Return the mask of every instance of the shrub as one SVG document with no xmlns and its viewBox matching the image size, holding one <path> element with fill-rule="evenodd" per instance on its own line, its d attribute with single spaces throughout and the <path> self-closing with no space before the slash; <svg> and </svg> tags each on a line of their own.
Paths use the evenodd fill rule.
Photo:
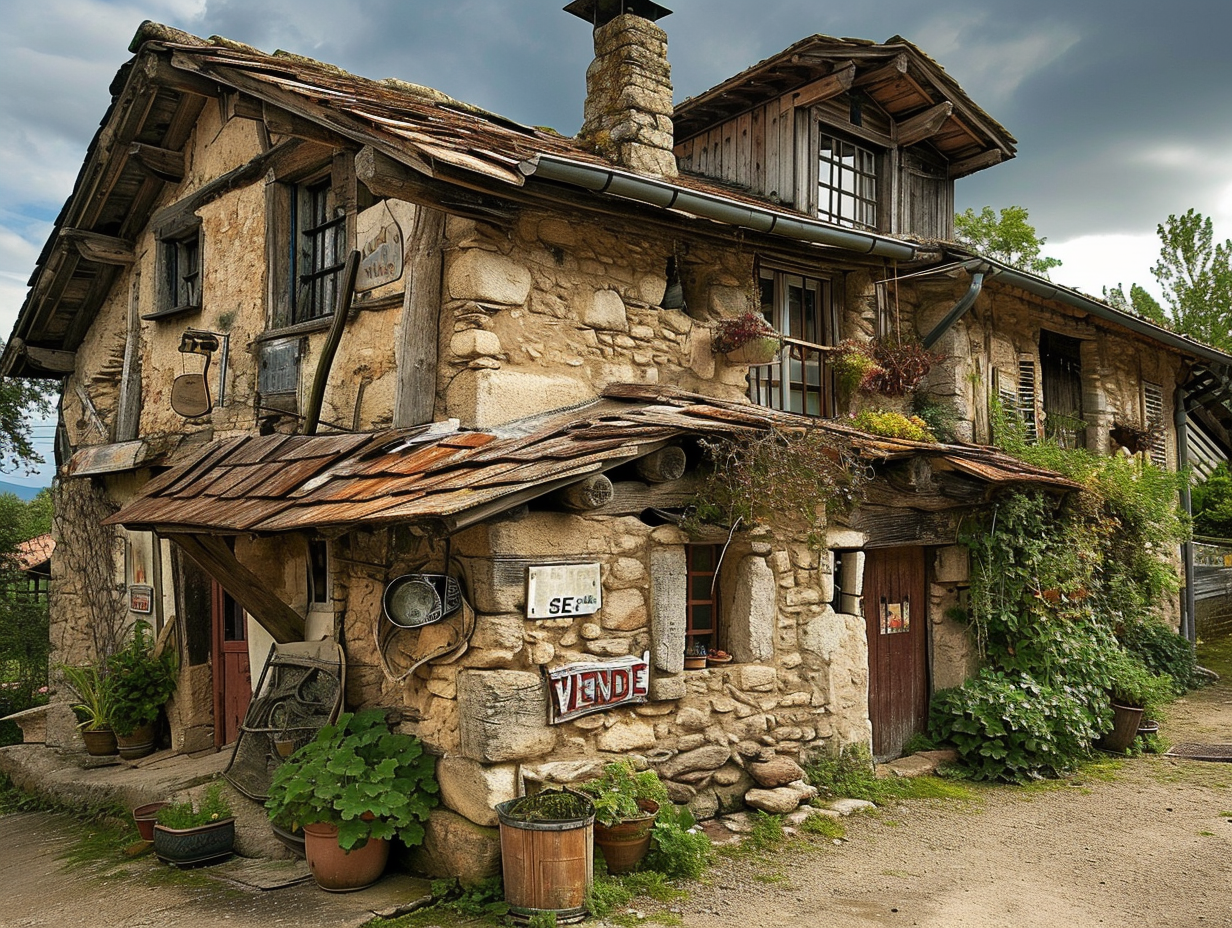
<svg viewBox="0 0 1232 928">
<path fill-rule="evenodd" d="M 232 811 L 222 793 L 222 782 L 214 782 L 206 791 L 195 808 L 192 801 L 172 803 L 160 809 L 157 815 L 158 824 L 168 828 L 180 830 L 198 827 L 227 819 L 232 817 Z"/>
<path fill-rule="evenodd" d="M 1140 658 L 1152 672 L 1169 676 L 1178 695 L 1196 687 L 1202 682 L 1197 670 L 1197 662 L 1193 647 L 1187 640 L 1158 620 L 1127 621 L 1118 632 L 1118 638 L 1126 649 Z"/>
<path fill-rule="evenodd" d="M 666 790 L 656 773 L 652 770 L 636 771 L 628 759 L 606 764 L 598 778 L 577 784 L 578 790 L 590 797 L 594 804 L 596 821 L 609 826 L 644 815 L 638 804 L 639 799 L 652 801 L 661 806 L 669 802 Z"/>
<path fill-rule="evenodd" d="M 935 437 L 924 420 L 914 415 L 910 417 L 898 412 L 877 409 L 863 411 L 851 418 L 851 424 L 856 428 L 867 433 L 884 437 L 895 438 L 921 442 L 936 442 Z"/>
<path fill-rule="evenodd" d="M 1026 674 L 1007 674 L 986 668 L 962 686 L 935 694 L 930 711 L 930 730 L 937 738 L 954 743 L 961 762 L 974 779 L 1019 782 L 1063 774 L 1089 753 L 1089 745 L 1098 733 L 1093 715 L 1081 701 L 1065 689 L 1042 685 Z"/>
<path fill-rule="evenodd" d="M 695 879 L 702 874 L 712 859 L 713 849 L 709 837 L 697 828 L 695 819 L 687 807 L 668 802 L 661 806 L 652 834 L 651 848 L 643 864 L 644 868 L 658 871 L 670 878 L 684 878 Z"/>
<path fill-rule="evenodd" d="M 126 644 L 108 660 L 108 669 L 111 725 L 117 734 L 126 736 L 131 734 L 139 727 L 156 721 L 165 703 L 174 693 L 176 686 L 176 672 L 174 658 L 170 655 L 155 656 L 152 629 L 148 622 L 138 621 L 134 626 Z"/>
</svg>

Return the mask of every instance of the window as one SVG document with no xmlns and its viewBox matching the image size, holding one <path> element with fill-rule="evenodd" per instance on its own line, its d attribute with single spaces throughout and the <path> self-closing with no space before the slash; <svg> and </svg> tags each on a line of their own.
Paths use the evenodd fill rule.
<svg viewBox="0 0 1232 928">
<path fill-rule="evenodd" d="M 1167 426 L 1164 410 L 1164 393 L 1162 385 L 1145 382 L 1142 384 L 1143 394 L 1143 409 L 1142 422 L 1146 429 L 1150 430 L 1150 443 L 1148 452 L 1151 462 L 1157 466 L 1166 469 L 1168 465 L 1168 458 L 1166 438 Z"/>
<path fill-rule="evenodd" d="M 291 278 L 293 293 L 291 312 L 291 324 L 319 318 L 334 313 L 345 257 L 346 212 L 336 204 L 331 179 L 327 177 L 315 183 L 296 185 L 291 200 L 291 226 L 295 242 L 291 256 Z"/>
<path fill-rule="evenodd" d="M 781 270 L 762 268 L 759 272 L 761 312 L 779 333 L 804 344 L 789 343 L 778 359 L 770 364 L 753 367 L 750 371 L 750 398 L 756 403 L 770 408 L 821 417 L 833 415 L 833 378 L 823 352 L 815 346 L 835 345 L 837 324 L 829 282 Z"/>
<path fill-rule="evenodd" d="M 202 242 L 199 221 L 186 230 L 182 228 L 175 234 L 166 234 L 160 238 L 157 245 L 158 275 L 156 279 L 156 310 L 142 317 L 148 319 L 179 314 L 200 309 L 202 305 Z"/>
<path fill-rule="evenodd" d="M 719 614 L 719 588 L 716 575 L 719 565 L 721 550 L 719 545 L 687 545 L 686 549 L 687 567 L 686 642 L 686 656 L 704 655 L 707 650 L 718 648 Z"/>
<path fill-rule="evenodd" d="M 1065 448 L 1084 448 L 1086 424 L 1083 417 L 1080 343 L 1078 339 L 1042 330 L 1040 337 L 1040 370 L 1043 397 L 1043 425 L 1046 436 Z"/>
<path fill-rule="evenodd" d="M 818 172 L 817 217 L 846 226 L 874 230 L 878 228 L 878 212 L 876 154 L 872 151 L 831 135 L 821 126 L 818 136 Z"/>
</svg>

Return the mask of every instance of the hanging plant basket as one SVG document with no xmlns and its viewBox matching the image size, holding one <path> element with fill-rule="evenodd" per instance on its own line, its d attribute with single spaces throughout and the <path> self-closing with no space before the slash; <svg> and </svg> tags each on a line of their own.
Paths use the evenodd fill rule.
<svg viewBox="0 0 1232 928">
<path fill-rule="evenodd" d="M 742 364 L 753 366 L 769 364 L 775 360 L 781 347 L 781 342 L 777 336 L 763 336 L 749 341 L 725 353 L 725 357 L 729 363 Z"/>
<path fill-rule="evenodd" d="M 782 342 L 780 335 L 760 313 L 747 312 L 737 317 L 720 320 L 715 327 L 712 339 L 712 346 L 715 351 L 724 355 L 728 363 L 754 365 L 760 365 L 772 362 L 780 350 Z"/>
</svg>

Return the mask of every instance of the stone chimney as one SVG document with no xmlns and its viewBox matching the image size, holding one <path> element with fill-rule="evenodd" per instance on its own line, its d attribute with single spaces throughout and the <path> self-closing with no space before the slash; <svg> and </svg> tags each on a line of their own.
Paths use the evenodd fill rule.
<svg viewBox="0 0 1232 928">
<path fill-rule="evenodd" d="M 646 0 L 625 0 L 616 4 L 605 0 L 580 0 L 565 9 L 593 22 L 595 58 L 588 69 L 584 121 L 579 137 L 591 143 L 598 152 L 630 170 L 669 178 L 677 174 L 671 116 L 673 106 L 666 32 L 652 21 L 671 12 Z"/>
</svg>

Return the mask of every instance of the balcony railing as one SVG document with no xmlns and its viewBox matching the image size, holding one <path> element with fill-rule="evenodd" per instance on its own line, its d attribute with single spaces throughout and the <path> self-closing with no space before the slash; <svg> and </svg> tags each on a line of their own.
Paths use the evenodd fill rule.
<svg viewBox="0 0 1232 928">
<path fill-rule="evenodd" d="M 748 375 L 750 400 L 765 407 L 817 417 L 828 418 L 834 417 L 834 380 L 832 368 L 827 356 L 839 349 L 783 336 L 783 349 L 777 359 L 767 364 L 751 366 Z"/>
</svg>

